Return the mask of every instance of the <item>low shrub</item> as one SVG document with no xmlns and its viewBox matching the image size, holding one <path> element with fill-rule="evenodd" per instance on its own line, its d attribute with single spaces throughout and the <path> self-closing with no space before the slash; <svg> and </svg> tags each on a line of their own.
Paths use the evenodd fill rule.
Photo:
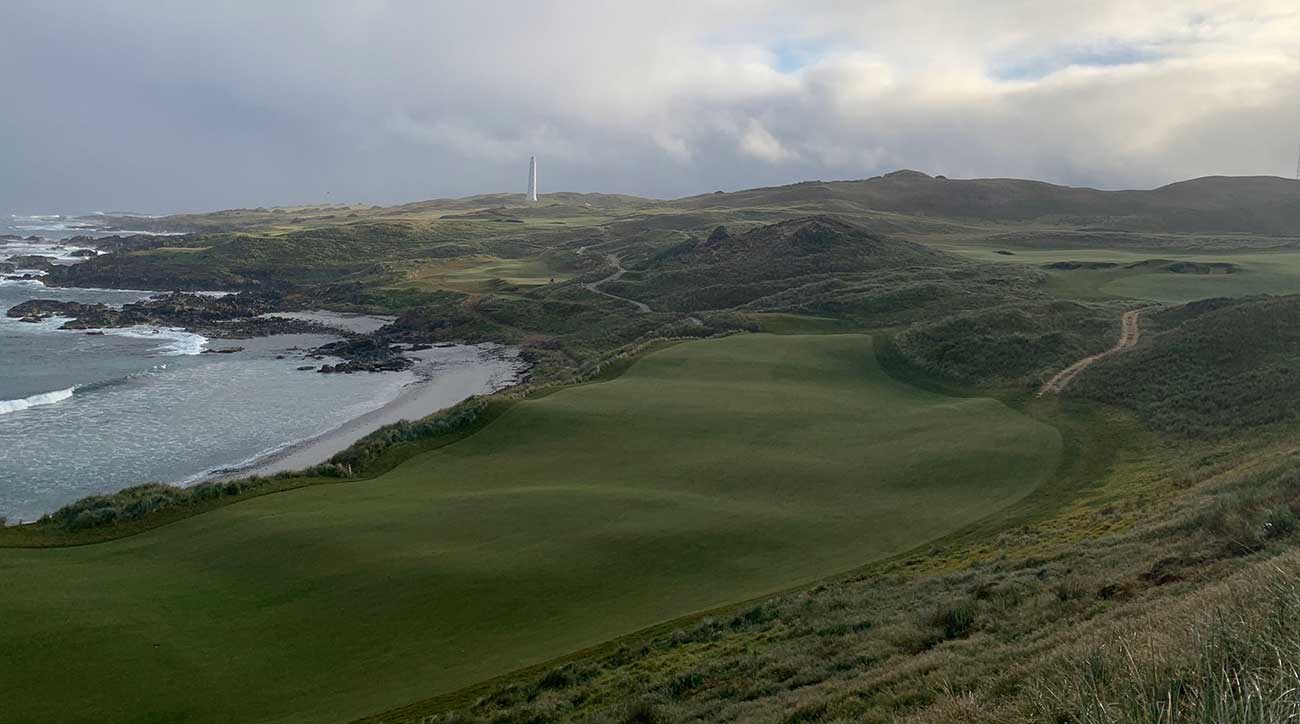
<svg viewBox="0 0 1300 724">
<path fill-rule="evenodd" d="M 977 618 L 977 607 L 974 601 L 967 600 L 949 602 L 941 605 L 928 615 L 927 622 L 929 626 L 938 630 L 942 640 L 952 640 L 966 637 L 974 630 Z"/>
</svg>

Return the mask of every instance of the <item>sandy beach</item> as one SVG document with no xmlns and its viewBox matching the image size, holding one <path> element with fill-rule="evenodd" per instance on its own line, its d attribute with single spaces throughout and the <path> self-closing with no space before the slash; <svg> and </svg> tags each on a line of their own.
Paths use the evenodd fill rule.
<svg viewBox="0 0 1300 724">
<path fill-rule="evenodd" d="M 474 395 L 489 394 L 517 383 L 526 369 L 516 350 L 489 344 L 439 347 L 408 354 L 421 360 L 413 369 L 415 379 L 404 387 L 400 395 L 386 404 L 312 438 L 291 443 L 282 449 L 264 453 L 251 463 L 230 468 L 204 479 L 226 479 L 304 469 L 322 463 L 376 429 L 403 420 L 417 420 L 452 406 Z"/>
</svg>

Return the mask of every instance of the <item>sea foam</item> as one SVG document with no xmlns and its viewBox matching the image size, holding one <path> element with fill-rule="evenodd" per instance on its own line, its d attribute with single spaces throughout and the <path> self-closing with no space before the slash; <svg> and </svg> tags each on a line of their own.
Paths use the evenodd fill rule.
<svg viewBox="0 0 1300 724">
<path fill-rule="evenodd" d="M 24 398 L 12 400 L 0 400 L 0 414 L 5 414 L 17 412 L 38 406 L 54 404 L 68 399 L 73 396 L 75 388 L 66 389 L 34 395 Z"/>
<path fill-rule="evenodd" d="M 165 340 L 164 344 L 151 350 L 167 356 L 185 356 L 201 354 L 209 340 L 204 336 L 188 332 L 178 328 L 164 328 L 144 326 L 121 328 L 110 328 L 99 330 L 109 335 L 143 339 Z"/>
</svg>

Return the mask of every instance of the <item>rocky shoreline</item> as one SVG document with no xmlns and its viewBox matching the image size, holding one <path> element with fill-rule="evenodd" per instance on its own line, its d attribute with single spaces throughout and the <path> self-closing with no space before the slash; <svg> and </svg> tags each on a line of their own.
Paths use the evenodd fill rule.
<svg viewBox="0 0 1300 724">
<path fill-rule="evenodd" d="M 46 299 L 31 299 L 7 309 L 6 316 L 28 323 L 39 323 L 58 318 L 70 318 L 59 327 L 65 330 L 83 330 L 95 335 L 99 330 L 143 326 L 179 328 L 191 333 L 224 339 L 241 339 L 288 334 L 326 334 L 342 338 L 305 352 L 306 357 L 319 360 L 329 357 L 343 360 L 337 364 L 311 365 L 298 368 L 325 373 L 387 372 L 409 370 L 417 361 L 403 353 L 428 346 L 391 344 L 383 328 L 369 334 L 362 334 L 314 321 L 273 316 L 276 311 L 293 311 L 302 307 L 278 294 L 261 292 L 245 292 L 220 297 L 180 292 L 173 292 L 115 308 L 101 303 L 87 304 Z M 208 353 L 236 353 L 239 347 L 211 348 Z"/>
</svg>

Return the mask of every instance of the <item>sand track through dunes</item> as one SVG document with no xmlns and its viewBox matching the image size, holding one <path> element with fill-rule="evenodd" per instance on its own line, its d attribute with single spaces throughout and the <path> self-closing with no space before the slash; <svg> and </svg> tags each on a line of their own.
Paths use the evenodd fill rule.
<svg viewBox="0 0 1300 724">
<path fill-rule="evenodd" d="M 1126 311 L 1121 318 L 1121 333 L 1115 345 L 1106 351 L 1087 356 L 1077 361 L 1048 380 L 1038 392 L 1038 396 L 1061 393 L 1079 374 L 1096 362 L 1109 356 L 1127 351 L 1138 343 L 1140 332 L 1140 314 L 1150 307 Z"/>
<path fill-rule="evenodd" d="M 607 297 L 632 304 L 636 307 L 639 312 L 646 313 L 652 311 L 650 307 L 642 302 L 610 293 L 598 288 L 605 283 L 616 281 L 622 277 L 628 271 L 622 266 L 620 256 L 616 254 L 607 254 L 607 259 L 617 270 L 608 276 L 597 281 L 583 284 L 588 290 Z M 579 253 L 585 250 L 585 246 Z"/>
</svg>

